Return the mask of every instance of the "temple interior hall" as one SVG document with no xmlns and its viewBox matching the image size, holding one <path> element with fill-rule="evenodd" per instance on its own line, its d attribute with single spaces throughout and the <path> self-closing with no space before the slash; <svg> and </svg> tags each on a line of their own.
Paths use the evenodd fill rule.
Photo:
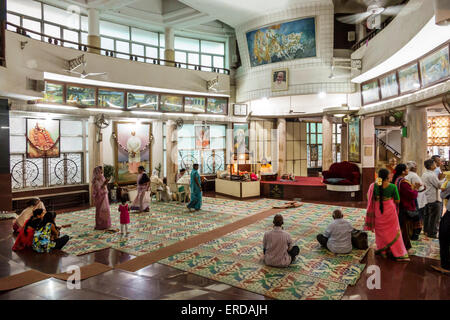
<svg viewBox="0 0 450 320">
<path fill-rule="evenodd" d="M 450 0 L 242 0 L 0 0 L 0 300 L 450 300 Z"/>
</svg>

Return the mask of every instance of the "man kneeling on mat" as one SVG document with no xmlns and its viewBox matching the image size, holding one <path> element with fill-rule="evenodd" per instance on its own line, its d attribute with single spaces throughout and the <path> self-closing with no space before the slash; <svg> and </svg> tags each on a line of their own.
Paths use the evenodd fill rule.
<svg viewBox="0 0 450 320">
<path fill-rule="evenodd" d="M 266 265 L 276 267 L 286 267 L 295 261 L 296 256 L 299 254 L 299 246 L 292 246 L 293 241 L 289 233 L 283 230 L 282 226 L 284 222 L 281 214 L 276 214 L 273 221 L 274 226 L 272 231 L 269 231 L 264 234 L 263 242 L 264 262 Z"/>
<path fill-rule="evenodd" d="M 349 222 L 343 219 L 343 215 L 341 211 L 337 209 L 333 211 L 333 217 L 334 221 L 330 224 L 324 233 L 317 235 L 317 239 L 319 243 L 330 251 L 334 253 L 341 253 L 343 254 L 352 252 L 352 248 L 351 233 L 353 228 Z"/>
</svg>

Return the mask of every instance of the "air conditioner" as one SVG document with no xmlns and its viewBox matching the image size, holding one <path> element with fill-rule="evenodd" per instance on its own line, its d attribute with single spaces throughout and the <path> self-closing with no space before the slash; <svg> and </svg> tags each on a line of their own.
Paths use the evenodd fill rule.
<svg viewBox="0 0 450 320">
<path fill-rule="evenodd" d="M 26 80 L 26 90 L 30 90 L 38 92 L 44 92 L 45 90 L 45 81 L 43 80 L 39 80 L 28 78 Z"/>
</svg>

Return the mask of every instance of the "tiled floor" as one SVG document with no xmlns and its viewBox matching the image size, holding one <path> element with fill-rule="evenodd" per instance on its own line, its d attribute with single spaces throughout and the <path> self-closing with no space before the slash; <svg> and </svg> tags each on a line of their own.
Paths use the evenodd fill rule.
<svg viewBox="0 0 450 320">
<path fill-rule="evenodd" d="M 266 297 L 172 268 L 161 264 L 155 263 L 134 273 L 119 270 L 115 269 L 82 281 L 80 290 L 71 290 L 67 288 L 66 282 L 52 278 L 21 288 L 7 292 L 0 293 L 0 299 L 147 299 L 181 299 L 185 300 L 224 299 L 230 300 L 243 299 L 265 300 Z M 347 289 L 344 299 L 450 299 L 450 277 L 436 272 L 431 269 L 430 264 L 438 264 L 438 261 L 415 257 L 408 263 L 401 263 L 390 261 L 374 255 L 372 250 L 362 262 L 380 267 L 381 289 L 369 289 L 366 282 L 371 275 L 367 273 L 367 267 L 356 285 Z M 32 250 L 14 254 L 11 249 L 14 239 L 11 235 L 11 220 L 0 221 L 0 277 L 16 274 L 30 269 L 34 269 L 47 273 L 54 273 L 63 272 L 71 265 L 81 266 L 97 262 L 113 266 L 135 257 L 112 249 L 107 249 L 82 256 L 71 256 L 58 251 L 48 254 L 35 254 Z M 351 203 L 351 206 L 364 207 L 364 203 Z M 337 205 L 350 206 L 350 203 L 340 203 Z"/>
</svg>

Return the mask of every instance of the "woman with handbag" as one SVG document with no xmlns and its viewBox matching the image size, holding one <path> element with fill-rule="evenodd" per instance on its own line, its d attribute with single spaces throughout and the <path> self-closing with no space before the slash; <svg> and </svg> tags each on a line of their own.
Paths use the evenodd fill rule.
<svg viewBox="0 0 450 320">
<path fill-rule="evenodd" d="M 409 172 L 407 166 L 404 164 L 398 164 L 395 168 L 392 182 L 396 185 L 400 195 L 400 202 L 398 205 L 399 219 L 404 245 L 408 251 L 411 247 L 411 238 L 413 235 L 415 222 L 420 219 L 418 210 L 416 204 L 416 200 L 418 196 L 418 189 L 422 186 L 418 183 L 412 185 L 409 181 L 405 179 Z"/>
<path fill-rule="evenodd" d="M 396 185 L 389 183 L 389 171 L 383 168 L 379 170 L 377 180 L 369 186 L 368 197 L 368 204 L 364 229 L 375 233 L 375 237 L 377 249 L 375 253 L 380 254 L 385 257 L 389 254 L 397 261 L 410 261 L 409 257 L 403 241 L 398 218 L 396 203 L 399 203 L 400 198 Z"/>
</svg>

